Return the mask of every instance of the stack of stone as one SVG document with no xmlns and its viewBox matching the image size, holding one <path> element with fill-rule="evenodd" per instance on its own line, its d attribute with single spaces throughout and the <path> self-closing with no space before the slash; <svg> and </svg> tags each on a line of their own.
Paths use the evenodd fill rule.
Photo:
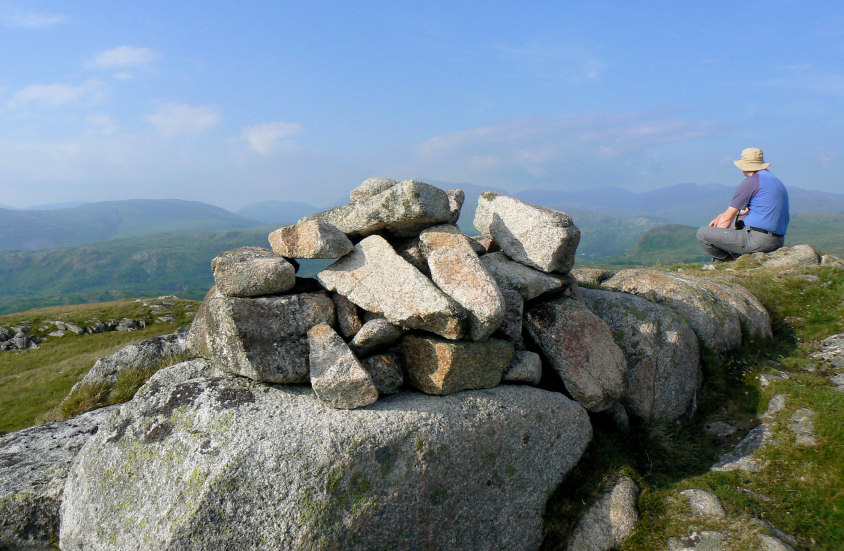
<svg viewBox="0 0 844 551">
<path fill-rule="evenodd" d="M 491 192 L 481 194 L 474 223 L 481 236 L 467 237 L 456 226 L 464 196 L 461 190 L 445 191 L 420 181 L 371 178 L 350 193 L 351 203 L 301 219 L 297 224 L 271 232 L 269 240 L 272 250 L 250 247 L 224 252 L 211 262 L 216 284 L 200 307 L 188 338 L 193 349 L 220 369 L 269 383 L 310 383 L 319 399 L 335 408 L 358 408 L 375 402 L 380 394 L 395 393 L 405 381 L 423 393 L 443 395 L 465 390 L 494 387 L 503 381 L 539 384 L 543 360 L 560 375 L 571 395 L 590 410 L 605 409 L 623 396 L 626 363 L 607 326 L 582 303 L 567 296 L 576 281 L 570 273 L 580 233 L 567 214 Z M 338 258 L 313 279 L 296 278 L 297 259 Z"/>
</svg>

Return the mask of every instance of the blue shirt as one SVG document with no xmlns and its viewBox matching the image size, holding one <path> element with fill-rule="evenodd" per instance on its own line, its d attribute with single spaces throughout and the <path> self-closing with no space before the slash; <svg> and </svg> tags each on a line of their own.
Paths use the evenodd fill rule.
<svg viewBox="0 0 844 551">
<path fill-rule="evenodd" d="M 787 191 L 782 182 L 767 170 L 761 170 L 746 178 L 737 187 L 730 205 L 735 208 L 741 210 L 748 208 L 748 212 L 744 219 L 745 226 L 750 226 L 766 230 L 779 235 L 785 235 L 789 221 L 789 203 Z"/>
</svg>

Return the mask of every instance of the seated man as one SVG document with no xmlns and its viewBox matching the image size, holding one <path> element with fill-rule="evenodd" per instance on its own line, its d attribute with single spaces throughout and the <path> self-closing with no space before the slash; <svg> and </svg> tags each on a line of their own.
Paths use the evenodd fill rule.
<svg viewBox="0 0 844 551">
<path fill-rule="evenodd" d="M 770 252 L 783 246 L 784 238 L 789 220 L 789 204 L 787 192 L 782 182 L 766 169 L 771 165 L 763 160 L 763 151 L 757 148 L 747 148 L 742 151 L 742 159 L 733 162 L 743 171 L 746 178 L 737 187 L 729 207 L 710 222 L 708 227 L 700 227 L 697 232 L 697 237 L 706 252 L 712 256 L 713 261 L 720 262 L 733 260 L 743 254 L 755 252 Z M 745 215 L 743 228 L 732 228 L 733 222 L 737 215 Z"/>
</svg>

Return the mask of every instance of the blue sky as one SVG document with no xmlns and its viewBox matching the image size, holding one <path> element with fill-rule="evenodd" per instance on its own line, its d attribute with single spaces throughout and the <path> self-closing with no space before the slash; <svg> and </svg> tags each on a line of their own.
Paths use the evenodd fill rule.
<svg viewBox="0 0 844 551">
<path fill-rule="evenodd" d="M 0 203 L 20 207 L 53 202 L 148 198 L 178 198 L 204 201 L 233 210 L 262 200 L 297 200 L 323 207 L 338 201 L 367 176 L 475 183 L 514 191 L 529 188 L 574 189 L 609 185 L 641 191 L 684 182 L 736 184 L 742 177 L 732 163 L 746 146 L 762 147 L 773 171 L 788 185 L 844 193 L 844 6 L 827 2 L 280 2 L 61 2 L 0 2 Z"/>
</svg>

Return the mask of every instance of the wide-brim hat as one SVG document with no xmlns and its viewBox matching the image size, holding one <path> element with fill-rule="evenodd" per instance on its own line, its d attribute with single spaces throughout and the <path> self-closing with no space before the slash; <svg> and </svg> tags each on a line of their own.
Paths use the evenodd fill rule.
<svg viewBox="0 0 844 551">
<path fill-rule="evenodd" d="M 734 161 L 734 164 L 743 171 L 759 171 L 767 168 L 772 164 L 764 161 L 762 149 L 756 148 L 747 148 L 742 151 L 741 159 Z"/>
</svg>

